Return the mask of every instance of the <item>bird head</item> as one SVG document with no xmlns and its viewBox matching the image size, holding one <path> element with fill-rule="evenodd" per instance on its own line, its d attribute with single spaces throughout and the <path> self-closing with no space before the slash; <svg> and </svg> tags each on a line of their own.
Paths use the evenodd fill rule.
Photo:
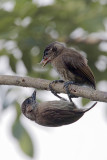
<svg viewBox="0 0 107 160">
<path fill-rule="evenodd" d="M 41 62 L 39 63 L 43 64 L 44 67 L 47 63 L 50 63 L 48 62 L 52 63 L 50 62 L 57 57 L 61 52 L 64 47 L 64 45 L 58 42 L 54 42 L 50 44 L 45 48 L 43 58 Z"/>
<path fill-rule="evenodd" d="M 36 107 L 37 107 L 36 96 L 36 91 L 34 91 L 31 97 L 27 98 L 22 104 L 21 109 L 22 109 L 22 113 L 28 118 L 32 120 L 35 120 L 35 118 L 34 114 L 33 114 Z"/>
</svg>

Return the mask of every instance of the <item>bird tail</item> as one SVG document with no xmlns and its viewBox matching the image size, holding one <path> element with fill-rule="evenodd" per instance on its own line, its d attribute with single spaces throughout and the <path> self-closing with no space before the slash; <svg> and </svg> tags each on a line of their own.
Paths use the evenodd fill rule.
<svg viewBox="0 0 107 160">
<path fill-rule="evenodd" d="M 91 107 L 85 110 L 84 109 L 84 113 L 92 109 L 97 103 L 96 101 Z"/>
</svg>

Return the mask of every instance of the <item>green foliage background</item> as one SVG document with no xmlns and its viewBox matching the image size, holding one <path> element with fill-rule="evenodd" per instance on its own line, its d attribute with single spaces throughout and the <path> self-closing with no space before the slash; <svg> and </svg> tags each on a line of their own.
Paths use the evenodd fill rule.
<svg viewBox="0 0 107 160">
<path fill-rule="evenodd" d="M 93 71 L 96 79 L 97 83 L 102 80 L 107 80 L 107 53 L 101 50 L 99 46 L 102 42 L 90 43 L 92 44 L 77 41 L 74 39 L 71 40 L 70 37 L 71 33 L 78 28 L 82 28 L 85 31 L 86 35 L 83 35 L 82 38 L 92 35 L 93 32 L 97 34 L 102 31 L 106 31 L 105 23 L 107 19 L 107 3 L 103 4 L 101 0 L 56 0 L 53 4 L 46 6 L 40 6 L 34 3 L 30 0 L 1 0 L 0 3 L 1 8 L 0 11 L 0 57 L 5 55 L 8 57 L 10 66 L 12 71 L 17 74 L 17 65 L 18 61 L 22 61 L 27 71 L 27 75 L 29 76 L 48 79 L 53 79 L 53 76 L 51 76 L 51 67 L 47 65 L 47 69 L 43 70 L 44 69 L 38 69 L 38 64 L 41 60 L 43 53 L 43 51 L 47 44 L 53 41 L 60 41 L 65 43 L 69 47 L 74 47 L 79 50 L 84 51 L 87 55 L 89 65 Z M 21 148 L 26 154 L 32 157 L 34 153 L 33 145 L 32 140 L 24 127 L 20 121 L 20 107 L 18 101 L 14 100 L 15 101 L 11 103 L 16 107 L 17 116 L 12 128 L 12 132 L 14 137 L 18 140 Z M 5 109 L 11 105 L 8 101 L 4 103 L 9 93 L 13 89 L 11 88 L 4 93 L 5 97 L 5 100 L 2 99 L 3 109 Z M 102 70 L 96 67 L 96 63 L 100 60 L 103 55 L 103 62 L 106 67 Z M 12 10 L 8 11 L 1 6 L 5 6 L 7 2 L 11 2 L 14 6 Z M 21 56 L 17 57 L 16 54 L 17 51 L 20 51 Z M 87 101 L 83 101 L 83 104 L 87 103 Z M 2 89 L 0 92 L 5 92 Z M 18 92 L 15 90 L 15 95 Z"/>
</svg>

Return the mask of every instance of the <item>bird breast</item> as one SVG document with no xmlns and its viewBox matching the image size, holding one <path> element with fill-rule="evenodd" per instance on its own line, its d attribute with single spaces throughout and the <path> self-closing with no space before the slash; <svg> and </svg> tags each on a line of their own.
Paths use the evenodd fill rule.
<svg viewBox="0 0 107 160">
<path fill-rule="evenodd" d="M 58 74 L 59 74 L 60 78 L 61 79 L 65 81 L 68 81 L 71 80 L 69 81 L 73 80 L 71 81 L 75 80 L 75 77 L 73 73 L 68 71 L 65 65 L 61 56 L 60 57 L 56 57 L 52 62 L 51 60 L 51 64 Z"/>
</svg>

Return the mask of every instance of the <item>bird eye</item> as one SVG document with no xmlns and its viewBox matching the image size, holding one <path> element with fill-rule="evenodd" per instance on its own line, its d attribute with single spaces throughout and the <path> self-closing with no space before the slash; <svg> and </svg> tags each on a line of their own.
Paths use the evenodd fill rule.
<svg viewBox="0 0 107 160">
<path fill-rule="evenodd" d="M 44 52 L 44 56 L 46 56 L 50 53 L 48 53 L 50 49 L 49 47 L 47 48 L 46 48 Z"/>
<path fill-rule="evenodd" d="M 48 55 L 48 52 L 45 52 L 45 56 Z"/>
<path fill-rule="evenodd" d="M 33 110 L 29 110 L 30 114 L 32 111 Z"/>
</svg>

